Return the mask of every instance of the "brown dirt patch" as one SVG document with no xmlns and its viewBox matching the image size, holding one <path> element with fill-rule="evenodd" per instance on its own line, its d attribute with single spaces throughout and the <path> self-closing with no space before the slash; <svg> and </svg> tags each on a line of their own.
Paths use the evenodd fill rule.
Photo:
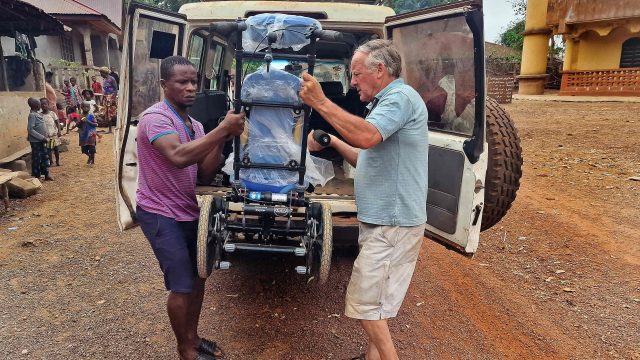
<svg viewBox="0 0 640 360">
<path fill-rule="evenodd" d="M 497 226 L 483 233 L 478 255 L 467 259 L 433 242 L 425 241 L 413 283 L 399 316 L 391 325 L 402 359 L 578 359 L 611 358 L 640 359 L 640 261 L 639 228 L 640 183 L 626 179 L 640 175 L 640 156 L 637 147 L 640 136 L 640 104 L 598 103 L 556 103 L 520 101 L 506 107 L 517 123 L 523 142 L 525 165 L 522 186 L 512 210 Z M 109 134 L 98 146 L 97 167 L 87 169 L 73 134 L 71 152 L 62 153 L 63 167 L 51 169 L 57 181 L 47 184 L 40 194 L 24 201 L 11 200 L 14 209 L 0 218 L 0 309 L 0 343 L 6 358 L 13 359 L 170 359 L 176 357 L 164 305 L 166 295 L 156 261 L 139 229 L 119 233 L 115 222 L 114 195 L 114 163 Z M 231 270 L 215 273 L 208 282 L 200 332 L 221 342 L 231 359 L 346 359 L 359 353 L 366 341 L 356 322 L 342 316 L 344 293 L 354 255 L 343 251 L 335 256 L 331 282 L 324 291 L 307 286 L 304 280 L 293 273 L 293 266 L 288 259 L 267 257 L 234 257 Z"/>
</svg>

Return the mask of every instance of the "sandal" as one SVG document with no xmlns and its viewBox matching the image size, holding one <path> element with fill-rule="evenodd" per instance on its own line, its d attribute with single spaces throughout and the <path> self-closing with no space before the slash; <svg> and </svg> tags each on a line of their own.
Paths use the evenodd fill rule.
<svg viewBox="0 0 640 360">
<path fill-rule="evenodd" d="M 203 338 L 201 338 L 201 341 L 197 348 L 198 351 L 212 356 L 216 359 L 223 359 L 225 355 L 224 351 L 213 341 Z"/>
<path fill-rule="evenodd" d="M 210 355 L 205 353 L 201 353 L 199 352 L 197 356 L 192 360 L 214 360 L 218 359 L 217 357 L 213 356 Z"/>
<path fill-rule="evenodd" d="M 351 360 L 366 360 L 366 354 L 364 353 L 361 354 L 355 357 L 351 358 Z"/>
</svg>

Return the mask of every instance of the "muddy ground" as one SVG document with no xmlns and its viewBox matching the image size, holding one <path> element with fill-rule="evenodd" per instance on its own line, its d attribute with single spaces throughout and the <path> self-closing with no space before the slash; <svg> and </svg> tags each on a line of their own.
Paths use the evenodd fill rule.
<svg viewBox="0 0 640 360">
<path fill-rule="evenodd" d="M 518 101 L 506 107 L 517 123 L 523 143 L 525 164 L 522 185 L 512 211 L 496 226 L 482 233 L 478 255 L 467 259 L 429 240 L 424 242 L 414 279 L 398 318 L 391 323 L 401 359 L 640 359 L 640 183 L 628 178 L 640 175 L 640 104 L 606 103 L 567 103 Z M 139 228 L 121 234 L 116 225 L 114 203 L 114 164 L 109 134 L 98 147 L 96 168 L 87 168 L 77 146 L 77 136 L 73 133 L 71 151 L 62 154 L 62 167 L 51 169 L 56 182 L 46 183 L 42 193 L 23 201 L 12 201 L 13 209 L 0 217 L 0 357 L 8 359 L 176 359 L 175 348 L 165 311 L 165 293 L 159 268 Z M 279 258 L 234 258 L 232 269 L 215 273 L 208 282 L 200 333 L 219 341 L 231 359 L 346 359 L 361 352 L 366 340 L 357 323 L 343 316 L 343 298 L 354 254 L 342 251 L 335 256 L 331 283 L 324 291 L 309 287 L 301 277 L 293 274 L 289 261 Z"/>
</svg>

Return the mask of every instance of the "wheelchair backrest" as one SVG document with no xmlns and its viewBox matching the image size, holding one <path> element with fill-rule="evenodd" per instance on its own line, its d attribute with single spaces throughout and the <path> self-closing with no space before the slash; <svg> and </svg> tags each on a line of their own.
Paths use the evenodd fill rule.
<svg viewBox="0 0 640 360">
<path fill-rule="evenodd" d="M 248 142 L 241 156 L 248 154 L 251 163 L 285 164 L 292 160 L 300 161 L 300 145 L 295 142 L 293 133 L 296 122 L 296 115 L 293 109 L 289 108 L 253 105 L 250 109 L 250 113 L 248 125 Z M 260 70 L 247 76 L 242 85 L 241 97 L 244 102 L 255 103 L 265 103 L 277 105 L 302 105 L 298 93 L 300 89 L 301 81 L 298 77 L 278 69 L 270 69 L 270 71 Z M 282 186 L 284 181 L 287 185 L 294 185 L 298 179 L 296 173 L 279 170 L 247 169 L 241 172 L 241 180 L 264 179 L 265 185 L 275 185 Z"/>
</svg>

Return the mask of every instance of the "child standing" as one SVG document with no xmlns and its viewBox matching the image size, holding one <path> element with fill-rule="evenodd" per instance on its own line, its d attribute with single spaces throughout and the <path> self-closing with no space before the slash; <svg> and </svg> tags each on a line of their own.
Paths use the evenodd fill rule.
<svg viewBox="0 0 640 360">
<path fill-rule="evenodd" d="M 62 103 L 58 102 L 56 104 L 56 114 L 62 131 L 67 122 L 67 118 L 66 113 L 63 107 Z"/>
<path fill-rule="evenodd" d="M 74 127 L 79 127 L 79 144 L 81 147 L 81 152 L 88 156 L 87 164 L 91 167 L 95 164 L 96 143 L 97 133 L 96 131 L 97 123 L 94 115 L 89 113 L 91 104 L 86 101 L 81 104 L 82 118 L 79 123 Z"/>
<path fill-rule="evenodd" d="M 101 83 L 97 81 L 95 74 L 94 76 L 91 76 L 91 80 L 92 82 L 91 86 L 92 90 L 94 93 L 94 95 L 101 95 L 102 93 L 102 85 Z"/>
<path fill-rule="evenodd" d="M 37 99 L 32 97 L 28 99 L 28 104 L 30 108 L 30 113 L 28 117 L 28 126 L 27 124 L 28 140 L 31 144 L 32 164 L 32 176 L 33 176 L 39 179 L 43 174 L 46 180 L 50 181 L 54 179 L 49 174 L 49 164 L 45 147 L 46 135 L 46 131 L 43 116 L 38 112 L 41 107 L 40 101 Z"/>
<path fill-rule="evenodd" d="M 94 114 L 97 110 L 97 105 L 95 100 L 94 99 L 94 94 L 92 90 L 86 89 L 82 91 L 82 96 L 84 100 L 84 102 L 88 102 L 91 105 L 90 110 L 90 114 Z"/>
<path fill-rule="evenodd" d="M 71 97 L 71 93 L 69 80 L 65 79 L 64 81 L 63 79 L 63 86 L 61 90 L 61 93 L 64 95 L 65 99 L 66 106 L 68 107 L 72 106 L 71 104 L 72 102 Z"/>
<path fill-rule="evenodd" d="M 42 116 L 44 121 L 46 132 L 46 138 L 45 147 L 48 151 L 48 156 L 50 165 L 53 165 L 53 156 L 55 153 L 56 166 L 60 166 L 58 145 L 60 145 L 60 127 L 56 115 L 49 110 L 49 102 L 47 98 L 41 98 L 40 101 L 42 112 Z"/>
<path fill-rule="evenodd" d="M 67 106 L 74 107 L 77 111 L 82 100 L 81 90 L 79 86 L 76 82 L 76 78 L 72 76 L 69 80 L 69 85 L 65 80 L 65 87 L 63 87 L 63 93 L 67 102 Z"/>
</svg>

